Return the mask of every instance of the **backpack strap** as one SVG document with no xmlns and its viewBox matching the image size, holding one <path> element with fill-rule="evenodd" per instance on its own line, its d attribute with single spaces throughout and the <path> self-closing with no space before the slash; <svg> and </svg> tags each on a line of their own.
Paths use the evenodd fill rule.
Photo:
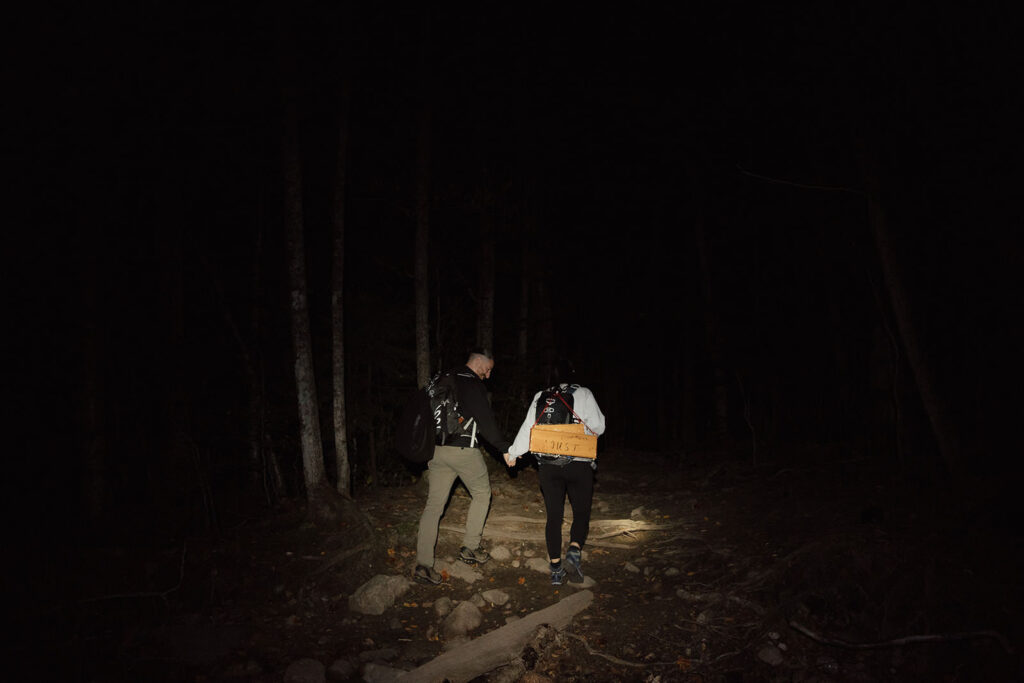
<svg viewBox="0 0 1024 683">
<path fill-rule="evenodd" d="M 554 391 L 555 394 L 562 402 L 579 422 L 585 426 L 585 428 L 593 432 L 581 417 L 576 413 L 571 405 L 564 398 L 560 389 L 560 388 Z M 540 419 L 540 415 L 538 415 L 535 421 L 534 426 L 538 424 Z"/>
</svg>

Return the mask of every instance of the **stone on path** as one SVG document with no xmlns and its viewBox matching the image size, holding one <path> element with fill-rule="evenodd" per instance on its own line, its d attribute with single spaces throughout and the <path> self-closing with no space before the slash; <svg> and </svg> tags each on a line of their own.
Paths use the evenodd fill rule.
<svg viewBox="0 0 1024 683">
<path fill-rule="evenodd" d="M 439 572 L 446 571 L 451 578 L 460 579 L 470 584 L 474 583 L 475 581 L 483 579 L 483 575 L 480 571 L 474 570 L 471 566 L 461 561 L 447 560 L 439 560 L 435 562 L 435 570 Z"/>
<path fill-rule="evenodd" d="M 443 625 L 443 630 L 448 638 L 464 635 L 475 629 L 481 625 L 483 618 L 480 609 L 470 601 L 468 600 L 459 603 L 446 618 Z"/>
<path fill-rule="evenodd" d="M 777 666 L 783 663 L 784 659 L 780 650 L 774 645 L 769 644 L 761 648 L 757 654 L 758 659 L 772 666 Z"/>
<path fill-rule="evenodd" d="M 326 679 L 326 667 L 320 662 L 314 659 L 308 658 L 304 658 L 292 662 L 287 668 L 284 675 L 284 683 L 325 683 Z"/>
<path fill-rule="evenodd" d="M 433 607 L 436 615 L 440 618 L 447 616 L 452 611 L 453 603 L 449 597 L 443 596 L 434 602 Z"/>
<path fill-rule="evenodd" d="M 362 668 L 362 680 L 366 683 L 390 683 L 398 679 L 399 676 L 405 673 L 404 670 L 395 668 L 382 664 L 371 662 L 365 664 Z"/>
<path fill-rule="evenodd" d="M 550 573 L 549 562 L 546 558 L 538 557 L 533 557 L 526 561 L 527 568 L 543 573 Z"/>
<path fill-rule="evenodd" d="M 327 670 L 327 675 L 330 680 L 341 681 L 347 680 L 355 673 L 356 669 L 352 662 L 347 659 L 336 659 Z"/>
<path fill-rule="evenodd" d="M 509 599 L 509 595 L 503 591 L 496 589 L 492 589 L 483 592 L 481 595 L 486 601 L 492 605 L 499 606 L 505 605 Z"/>
<path fill-rule="evenodd" d="M 505 546 L 499 545 L 493 547 L 490 551 L 492 559 L 499 561 L 506 561 L 511 559 L 512 555 L 510 550 Z"/>
<path fill-rule="evenodd" d="M 349 599 L 349 609 L 355 612 L 372 615 L 380 615 L 394 604 L 395 600 L 407 591 L 411 585 L 411 580 L 403 576 L 391 575 L 377 575 L 359 587 Z"/>
</svg>

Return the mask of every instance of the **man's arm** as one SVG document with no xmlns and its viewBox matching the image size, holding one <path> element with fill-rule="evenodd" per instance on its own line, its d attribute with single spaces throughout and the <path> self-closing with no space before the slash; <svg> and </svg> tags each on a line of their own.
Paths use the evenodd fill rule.
<svg viewBox="0 0 1024 683">
<path fill-rule="evenodd" d="M 529 449 L 530 431 L 535 422 L 537 402 L 542 392 L 537 392 L 534 397 L 526 414 L 526 416 L 516 436 L 512 445 L 509 449 L 509 453 L 516 458 L 526 453 Z"/>
<path fill-rule="evenodd" d="M 464 414 L 475 419 L 477 426 L 477 434 L 498 450 L 502 452 L 508 452 L 509 442 L 500 431 L 490 405 L 488 401 L 483 383 L 478 380 L 463 380 L 459 388 L 460 393 L 459 400 Z"/>
</svg>

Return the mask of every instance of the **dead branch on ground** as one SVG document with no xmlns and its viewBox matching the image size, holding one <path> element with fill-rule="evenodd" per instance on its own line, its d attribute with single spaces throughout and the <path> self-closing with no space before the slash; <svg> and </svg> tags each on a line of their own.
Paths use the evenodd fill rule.
<svg viewBox="0 0 1024 683">
<path fill-rule="evenodd" d="M 400 674 L 396 680 L 432 682 L 444 680 L 459 681 L 468 681 L 508 663 L 517 658 L 537 628 L 545 624 L 557 629 L 565 628 L 575 615 L 589 606 L 593 600 L 593 593 L 587 589 L 566 597 L 556 603 L 445 652 L 414 670 Z"/>
<path fill-rule="evenodd" d="M 324 572 L 352 556 L 372 548 L 372 543 L 367 542 L 346 550 L 340 551 L 334 554 L 323 563 L 309 573 L 309 576 L 314 576 Z"/>
<path fill-rule="evenodd" d="M 795 621 L 789 621 L 790 627 L 799 632 L 822 644 L 853 649 L 874 649 L 899 646 L 911 643 L 926 642 L 949 642 L 968 639 L 987 638 L 995 639 L 1003 648 L 1006 653 L 1012 656 L 1013 651 L 1007 639 L 1001 633 L 991 630 L 938 634 L 929 634 L 908 636 L 889 640 L 865 643 L 853 643 L 820 635 L 809 628 Z"/>
<path fill-rule="evenodd" d="M 187 543 L 183 543 L 182 552 L 179 568 L 179 575 L 177 584 L 162 591 L 157 591 L 126 593 L 112 594 L 81 599 L 78 603 L 82 604 L 117 599 L 128 599 L 158 597 L 166 603 L 168 595 L 178 590 L 182 586 L 184 574 L 187 547 Z"/>
</svg>

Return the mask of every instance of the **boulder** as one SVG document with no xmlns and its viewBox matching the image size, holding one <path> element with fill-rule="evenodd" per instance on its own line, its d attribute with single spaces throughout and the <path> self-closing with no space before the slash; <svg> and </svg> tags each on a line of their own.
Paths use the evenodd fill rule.
<svg viewBox="0 0 1024 683">
<path fill-rule="evenodd" d="M 391 575 L 377 575 L 359 587 L 349 599 L 349 610 L 363 614 L 380 615 L 394 604 L 395 600 L 406 592 L 411 587 L 411 580 L 403 576 Z"/>
</svg>

